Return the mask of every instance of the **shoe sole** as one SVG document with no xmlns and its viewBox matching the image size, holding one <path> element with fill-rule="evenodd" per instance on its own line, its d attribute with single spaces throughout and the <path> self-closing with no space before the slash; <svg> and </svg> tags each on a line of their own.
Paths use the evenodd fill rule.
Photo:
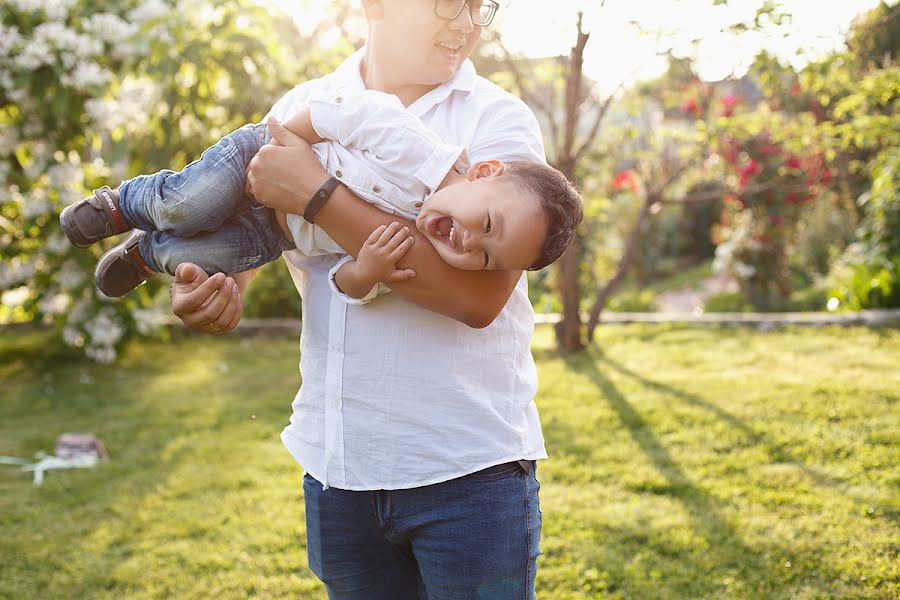
<svg viewBox="0 0 900 600">
<path fill-rule="evenodd" d="M 60 214 L 59 220 L 63 230 L 70 242 L 75 246 L 81 248 L 87 248 L 95 243 L 84 238 L 72 222 L 70 218 L 72 210 L 81 203 L 80 202 L 67 206 Z"/>
<path fill-rule="evenodd" d="M 122 243 L 112 248 L 104 254 L 98 262 L 94 272 L 94 280 L 96 288 L 107 296 L 113 298 L 118 298 L 122 297 L 146 283 L 147 278 L 131 288 L 121 292 L 105 289 L 101 283 L 103 279 L 101 276 L 109 267 L 114 261 L 119 260 L 124 249 L 131 240 L 131 236 Z"/>
</svg>

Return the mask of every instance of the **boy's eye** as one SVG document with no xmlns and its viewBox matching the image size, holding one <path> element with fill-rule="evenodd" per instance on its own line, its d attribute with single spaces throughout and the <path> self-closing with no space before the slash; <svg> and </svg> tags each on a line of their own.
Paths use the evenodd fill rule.
<svg viewBox="0 0 900 600">
<path fill-rule="evenodd" d="M 487 269 L 489 258 L 488 254 L 485 251 L 484 256 L 484 263 L 483 268 L 486 269 Z"/>
<path fill-rule="evenodd" d="M 491 229 L 491 220 L 489 215 L 488 214 L 486 227 L 485 232 L 485 233 L 489 233 Z"/>
</svg>

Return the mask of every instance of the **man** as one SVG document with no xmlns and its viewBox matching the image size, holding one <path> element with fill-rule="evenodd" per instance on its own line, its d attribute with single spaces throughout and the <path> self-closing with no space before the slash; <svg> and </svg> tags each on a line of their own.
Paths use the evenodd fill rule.
<svg viewBox="0 0 900 600">
<path fill-rule="evenodd" d="M 284 255 L 303 302 L 300 368 L 303 382 L 293 404 L 291 420 L 281 440 L 306 471 L 304 476 L 309 564 L 334 599 L 393 599 L 533 598 L 541 522 L 534 460 L 546 457 L 534 396 L 538 379 L 529 346 L 534 322 L 523 272 L 455 270 L 424 240 L 419 240 L 396 266 L 415 270 L 416 278 L 391 285 L 394 292 L 362 307 L 342 302 L 331 279 L 336 256 L 307 257 L 289 252 Z M 314 91 L 331 90 L 338 96 L 368 88 L 392 94 L 446 142 L 467 147 L 472 162 L 488 157 L 503 160 L 544 160 L 541 134 L 533 114 L 521 101 L 477 75 L 467 58 L 498 7 L 489 0 L 361 0 L 370 28 L 366 46 L 328 76 L 299 85 L 276 103 L 270 114 L 281 122 L 299 108 Z M 329 177 L 307 144 L 278 125 L 270 127 L 278 143 L 264 147 L 251 162 L 247 180 L 259 202 L 287 213 L 302 215 Z M 190 327 L 215 334 L 232 330 L 241 318 L 241 295 L 254 274 L 207 276 L 193 264 L 181 264 L 172 287 L 173 311 Z M 419 238 L 413 223 L 381 211 L 338 185 L 316 211 L 313 220 L 353 257 L 374 228 L 398 220 Z M 384 184 L 373 177 L 373 189 Z"/>
</svg>

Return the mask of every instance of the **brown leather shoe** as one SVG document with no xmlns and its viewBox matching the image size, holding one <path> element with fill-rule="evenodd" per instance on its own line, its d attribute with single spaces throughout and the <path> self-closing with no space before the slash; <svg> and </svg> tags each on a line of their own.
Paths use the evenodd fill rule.
<svg viewBox="0 0 900 600">
<path fill-rule="evenodd" d="M 119 204 L 119 192 L 104 185 L 91 196 L 67 207 L 60 213 L 60 222 L 64 231 L 71 243 L 78 247 L 84 248 L 102 239 L 125 232 L 132 229 L 132 225 L 127 222 L 122 214 Z"/>
<path fill-rule="evenodd" d="M 95 284 L 102 293 L 110 297 L 120 297 L 134 289 L 156 274 L 145 262 L 138 249 L 138 243 L 145 232 L 137 230 L 124 242 L 107 251 L 100 259 L 95 270 Z"/>
</svg>

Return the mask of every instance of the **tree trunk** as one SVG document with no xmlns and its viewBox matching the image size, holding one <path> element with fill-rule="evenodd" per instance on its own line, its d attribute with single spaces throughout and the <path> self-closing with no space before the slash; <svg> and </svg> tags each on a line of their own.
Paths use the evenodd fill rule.
<svg viewBox="0 0 900 600">
<path fill-rule="evenodd" d="M 594 331 L 599 321 L 601 313 L 607 301 L 624 279 L 635 256 L 638 244 L 642 236 L 643 229 L 652 207 L 660 197 L 656 194 L 648 194 L 645 199 L 632 230 L 629 234 L 623 254 L 620 260 L 615 273 L 598 291 L 591 309 L 587 326 L 587 343 L 592 342 Z"/>
<path fill-rule="evenodd" d="M 577 233 L 570 246 L 557 262 L 557 285 L 562 306 L 561 320 L 555 325 L 555 330 L 558 348 L 564 352 L 577 352 L 585 347 L 582 335 L 582 323 L 580 311 L 581 292 L 579 274 L 582 255 L 580 238 Z M 554 165 L 569 181 L 573 181 L 574 161 L 567 160 Z"/>
</svg>

